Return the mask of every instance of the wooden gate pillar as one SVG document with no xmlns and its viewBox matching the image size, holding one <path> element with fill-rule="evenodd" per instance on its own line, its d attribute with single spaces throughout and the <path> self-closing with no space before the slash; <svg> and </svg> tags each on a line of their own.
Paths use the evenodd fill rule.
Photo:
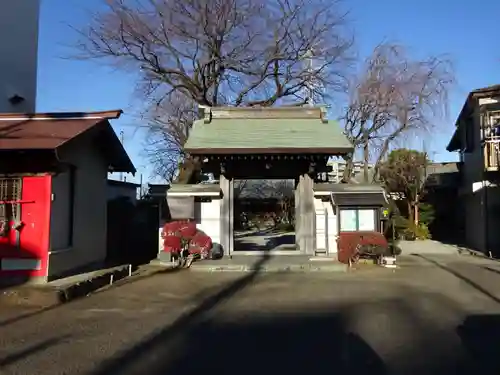
<svg viewBox="0 0 500 375">
<path fill-rule="evenodd" d="M 220 178 L 220 188 L 222 193 L 222 197 L 220 207 L 220 243 L 223 249 L 225 256 L 232 256 L 234 249 L 234 225 L 233 227 L 234 219 L 234 180 L 229 178 L 221 173 Z"/>
<path fill-rule="evenodd" d="M 313 189 L 314 185 L 313 179 L 307 174 L 304 174 L 299 177 L 295 192 L 295 203 L 296 225 L 296 243 L 301 253 L 314 255 L 315 247 L 315 218 L 314 197 L 314 193 Z"/>
</svg>

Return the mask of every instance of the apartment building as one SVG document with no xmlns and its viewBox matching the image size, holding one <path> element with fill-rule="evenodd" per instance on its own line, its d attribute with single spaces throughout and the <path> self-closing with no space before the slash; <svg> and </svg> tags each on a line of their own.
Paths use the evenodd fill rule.
<svg viewBox="0 0 500 375">
<path fill-rule="evenodd" d="M 463 204 L 462 214 L 465 221 L 465 244 L 474 249 L 495 255 L 500 255 L 500 232 L 497 228 L 500 224 L 500 112 L 500 84 L 475 90 L 469 94 L 455 124 L 456 129 L 446 149 L 451 152 L 458 152 L 460 156 L 460 178 L 458 182 L 459 200 L 458 204 Z"/>
</svg>

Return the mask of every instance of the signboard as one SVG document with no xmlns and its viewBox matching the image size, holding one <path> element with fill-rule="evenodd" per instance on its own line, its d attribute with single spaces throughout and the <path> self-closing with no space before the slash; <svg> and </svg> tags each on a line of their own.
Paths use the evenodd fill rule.
<svg viewBox="0 0 500 375">
<path fill-rule="evenodd" d="M 376 229 L 375 226 L 375 214 L 376 210 L 374 209 L 359 209 L 358 212 L 358 230 L 361 231 L 373 231 Z"/>
<path fill-rule="evenodd" d="M 340 230 L 343 231 L 356 231 L 357 229 L 357 211 L 354 209 L 345 209 L 341 211 L 340 220 Z"/>
<path fill-rule="evenodd" d="M 376 215 L 376 209 L 341 209 L 340 214 L 340 231 L 374 231 L 376 228 L 375 219 Z"/>
</svg>

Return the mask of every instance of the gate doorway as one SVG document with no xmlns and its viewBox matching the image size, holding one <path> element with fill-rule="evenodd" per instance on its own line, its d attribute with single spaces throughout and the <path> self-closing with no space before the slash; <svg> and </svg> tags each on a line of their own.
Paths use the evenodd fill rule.
<svg viewBox="0 0 500 375">
<path fill-rule="evenodd" d="M 275 252 L 281 253 L 286 252 L 297 253 L 295 230 L 294 181 L 274 179 L 266 180 L 253 179 L 251 180 L 235 180 L 233 186 L 234 208 L 233 247 L 235 254 L 254 253 L 258 251 Z"/>
</svg>

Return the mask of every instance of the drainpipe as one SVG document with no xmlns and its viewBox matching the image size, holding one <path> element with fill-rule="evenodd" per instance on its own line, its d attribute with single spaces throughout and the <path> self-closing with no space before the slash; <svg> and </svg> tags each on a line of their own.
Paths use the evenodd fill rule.
<svg viewBox="0 0 500 375">
<path fill-rule="evenodd" d="M 484 254 L 487 255 L 489 250 L 488 241 L 488 225 L 487 202 L 487 185 L 485 180 L 486 176 L 484 172 L 482 172 L 482 183 L 481 187 L 482 189 L 481 200 L 482 212 L 481 212 L 483 220 L 483 234 Z"/>
</svg>

